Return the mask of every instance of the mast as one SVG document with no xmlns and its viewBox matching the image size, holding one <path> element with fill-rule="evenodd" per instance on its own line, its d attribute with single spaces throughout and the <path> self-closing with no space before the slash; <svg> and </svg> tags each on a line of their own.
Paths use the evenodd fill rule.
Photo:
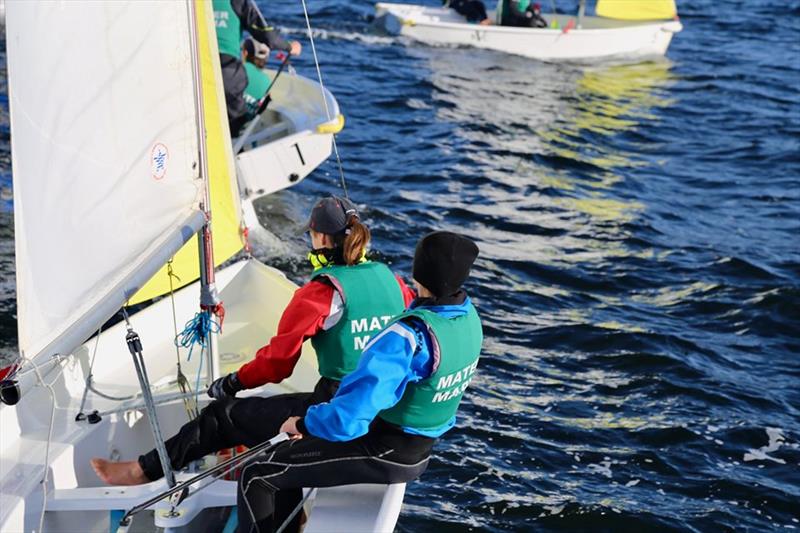
<svg viewBox="0 0 800 533">
<path fill-rule="evenodd" d="M 586 0 L 580 0 L 579 3 L 578 13 L 577 26 L 578 29 L 581 29 L 584 16 L 585 16 Z"/>
<path fill-rule="evenodd" d="M 207 313 L 210 322 L 212 313 L 219 316 L 222 303 L 219 298 L 215 283 L 212 229 L 211 224 L 211 208 L 205 120 L 199 45 L 196 8 L 194 0 L 186 0 L 189 4 L 190 22 L 190 28 L 195 94 L 195 109 L 198 128 L 198 140 L 200 167 L 200 177 L 203 181 L 204 193 L 204 200 L 200 207 L 205 215 L 205 222 L 198 236 L 200 285 L 200 305 L 202 312 Z M 220 376 L 217 342 L 217 336 L 213 331 L 209 331 L 207 342 L 207 363 L 209 383 Z"/>
</svg>

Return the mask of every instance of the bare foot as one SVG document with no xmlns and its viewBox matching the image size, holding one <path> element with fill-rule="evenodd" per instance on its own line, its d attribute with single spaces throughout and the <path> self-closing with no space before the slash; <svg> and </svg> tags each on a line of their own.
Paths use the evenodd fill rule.
<svg viewBox="0 0 800 533">
<path fill-rule="evenodd" d="M 131 485 L 144 484 L 150 482 L 139 465 L 138 461 L 113 462 L 98 458 L 92 458 L 90 463 L 95 472 L 100 479 L 107 484 L 112 485 Z"/>
<path fill-rule="evenodd" d="M 480 25 L 492 25 L 492 20 L 489 18 L 487 18 L 479 22 Z"/>
</svg>

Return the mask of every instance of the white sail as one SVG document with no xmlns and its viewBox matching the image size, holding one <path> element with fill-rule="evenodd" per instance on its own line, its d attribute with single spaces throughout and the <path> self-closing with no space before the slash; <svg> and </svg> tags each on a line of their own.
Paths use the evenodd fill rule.
<svg viewBox="0 0 800 533">
<path fill-rule="evenodd" d="M 7 2 L 7 38 L 14 187 L 19 337 L 20 350 L 30 359 L 40 354 L 69 353 L 106 320 L 203 224 L 198 204 L 202 194 L 198 160 L 198 136 L 195 109 L 187 1 L 144 1 L 84 2 L 74 0 L 58 2 Z"/>
</svg>

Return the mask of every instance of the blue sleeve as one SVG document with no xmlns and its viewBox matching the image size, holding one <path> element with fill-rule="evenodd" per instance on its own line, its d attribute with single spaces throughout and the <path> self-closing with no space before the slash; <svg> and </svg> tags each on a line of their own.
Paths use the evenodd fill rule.
<svg viewBox="0 0 800 533">
<path fill-rule="evenodd" d="M 379 412 L 396 404 L 402 396 L 409 381 L 416 381 L 430 374 L 431 361 L 426 344 L 419 332 L 406 323 L 395 323 L 378 334 L 365 348 L 356 370 L 343 379 L 334 398 L 329 402 L 310 407 L 303 421 L 305 428 L 310 434 L 329 441 L 348 441 L 366 434 L 370 424 Z"/>
</svg>

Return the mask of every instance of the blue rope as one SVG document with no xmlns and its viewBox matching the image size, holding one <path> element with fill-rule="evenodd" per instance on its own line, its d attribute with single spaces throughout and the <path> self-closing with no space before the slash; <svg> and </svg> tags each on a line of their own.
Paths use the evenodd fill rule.
<svg viewBox="0 0 800 533">
<path fill-rule="evenodd" d="M 198 393 L 200 389 L 200 382 L 202 373 L 204 358 L 204 347 L 201 347 L 200 362 L 198 368 L 197 375 L 196 373 L 195 387 L 194 389 L 195 393 Z"/>
<path fill-rule="evenodd" d="M 190 361 L 193 349 L 196 345 L 200 345 L 201 351 L 200 356 L 200 360 L 196 377 L 195 391 L 199 390 L 200 381 L 203 365 L 203 355 L 210 333 L 218 333 L 220 330 L 220 324 L 211 318 L 211 313 L 206 311 L 200 311 L 190 320 L 186 324 L 184 329 L 175 339 L 176 346 L 186 348 L 189 350 L 187 361 Z"/>
<path fill-rule="evenodd" d="M 218 333 L 220 329 L 219 323 L 215 321 L 211 318 L 211 313 L 206 311 L 200 311 L 190 320 L 186 324 L 184 329 L 175 339 L 176 346 L 190 349 L 186 361 L 190 361 L 194 346 L 200 344 L 201 350 L 205 348 L 208 337 L 210 333 Z"/>
</svg>

